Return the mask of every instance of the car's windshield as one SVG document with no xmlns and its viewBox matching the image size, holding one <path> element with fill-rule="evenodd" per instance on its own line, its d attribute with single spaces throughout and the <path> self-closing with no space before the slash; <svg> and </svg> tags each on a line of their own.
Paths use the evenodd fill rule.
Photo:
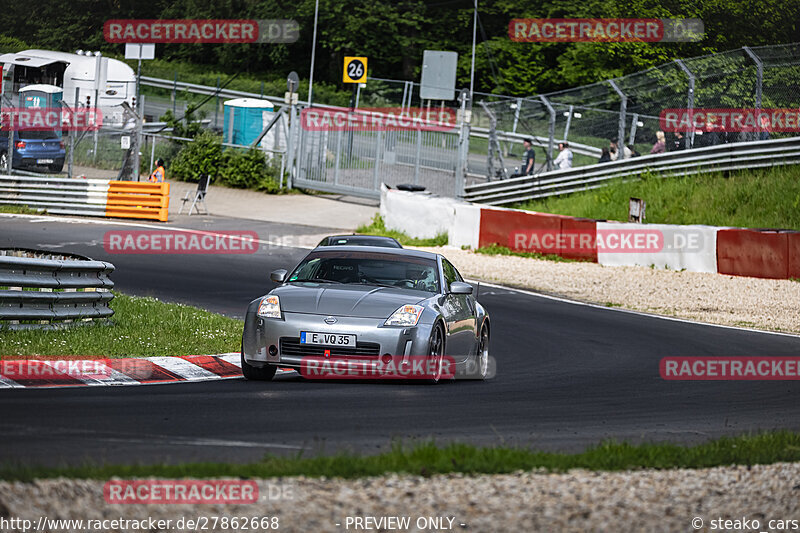
<svg viewBox="0 0 800 533">
<path fill-rule="evenodd" d="M 410 256 L 365 252 L 346 252 L 320 251 L 309 254 L 289 276 L 287 282 L 315 281 L 342 284 L 363 284 L 394 287 L 431 292 L 439 292 L 439 280 L 436 261 L 432 259 Z"/>
</svg>

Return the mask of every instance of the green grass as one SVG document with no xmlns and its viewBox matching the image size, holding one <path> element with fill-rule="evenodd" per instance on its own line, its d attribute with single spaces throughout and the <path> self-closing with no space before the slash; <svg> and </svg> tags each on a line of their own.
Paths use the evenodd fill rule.
<svg viewBox="0 0 800 533">
<path fill-rule="evenodd" d="M 9 356 L 100 356 L 108 358 L 210 354 L 238 351 L 240 346 L 243 322 L 186 305 L 161 302 L 154 298 L 135 297 L 116 293 L 111 305 L 116 314 L 112 317 L 113 325 L 88 324 L 50 331 L 12 331 L 0 329 L 0 359 Z"/>
<path fill-rule="evenodd" d="M 390 230 L 386 228 L 383 218 L 377 213 L 373 218 L 371 224 L 359 226 L 355 232 L 363 234 L 385 236 L 394 238 L 404 245 L 425 247 L 442 246 L 447 244 L 449 236 L 445 233 L 438 234 L 436 237 L 427 239 L 417 239 L 395 230 Z"/>
<path fill-rule="evenodd" d="M 29 208 L 27 205 L 0 205 L 0 213 L 21 214 L 39 214 L 43 212 L 41 211 Z"/>
<path fill-rule="evenodd" d="M 536 252 L 518 252 L 497 244 L 492 244 L 492 245 L 481 247 L 475 250 L 475 253 L 478 253 L 486 255 L 496 255 L 515 256 L 560 262 L 577 262 L 577 260 L 564 258 L 554 254 L 543 254 Z"/>
<path fill-rule="evenodd" d="M 439 447 L 433 442 L 410 447 L 395 443 L 389 451 L 376 455 L 359 455 L 343 453 L 327 456 L 303 457 L 299 455 L 292 457 L 267 456 L 262 461 L 249 464 L 200 463 L 177 465 L 90 465 L 74 467 L 38 467 L 7 465 L 0 467 L 0 479 L 28 481 L 43 478 L 63 477 L 96 479 L 144 477 L 174 478 L 189 477 L 201 478 L 220 477 L 261 478 L 294 476 L 354 478 L 395 473 L 427 476 L 452 473 L 483 474 L 498 474 L 537 469 L 559 472 L 577 468 L 599 471 L 616 471 L 641 469 L 704 468 L 737 464 L 747 465 L 800 461 L 800 434 L 783 431 L 736 437 L 726 437 L 692 446 L 659 443 L 635 445 L 625 443 L 605 442 L 575 454 L 555 453 L 508 447 L 480 447 L 457 443 Z"/>
<path fill-rule="evenodd" d="M 698 175 L 680 178 L 661 178 L 644 173 L 639 181 L 617 182 L 607 187 L 562 197 L 527 202 L 518 206 L 523 209 L 582 217 L 623 221 L 627 220 L 629 196 L 646 200 L 646 223 L 699 224 L 759 228 L 800 229 L 800 166 L 787 166 L 762 170 L 731 173 L 727 175 L 720 173 Z"/>
</svg>

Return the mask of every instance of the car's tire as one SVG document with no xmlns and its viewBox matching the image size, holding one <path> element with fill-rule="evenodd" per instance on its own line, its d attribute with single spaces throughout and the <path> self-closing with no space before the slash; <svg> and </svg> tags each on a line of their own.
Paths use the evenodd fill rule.
<svg viewBox="0 0 800 533">
<path fill-rule="evenodd" d="M 262 367 L 256 367 L 246 362 L 243 351 L 242 349 L 241 356 L 241 366 L 243 375 L 246 380 L 263 381 L 271 381 L 276 372 L 277 367 L 267 364 Z"/>
<path fill-rule="evenodd" d="M 473 379 L 486 380 L 488 376 L 489 362 L 489 346 L 490 334 L 489 327 L 484 323 L 481 329 L 478 351 L 476 355 L 476 373 Z"/>
<path fill-rule="evenodd" d="M 59 164 L 56 164 L 48 165 L 48 167 L 51 172 L 55 172 L 60 173 L 63 169 L 64 164 L 63 162 Z"/>
<path fill-rule="evenodd" d="M 429 342 L 428 353 L 428 357 L 434 359 L 435 370 L 433 375 L 428 379 L 428 383 L 435 384 L 440 381 L 442 374 L 442 367 L 444 358 L 446 341 L 444 333 L 444 329 L 441 323 L 437 323 L 434 327 Z"/>
</svg>

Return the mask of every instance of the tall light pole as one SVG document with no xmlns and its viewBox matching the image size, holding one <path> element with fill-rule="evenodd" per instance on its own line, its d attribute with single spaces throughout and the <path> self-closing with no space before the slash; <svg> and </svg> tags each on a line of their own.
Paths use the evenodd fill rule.
<svg viewBox="0 0 800 533">
<path fill-rule="evenodd" d="M 311 106 L 312 100 L 312 91 L 314 71 L 317 29 L 318 20 L 319 0 L 316 0 L 315 5 L 314 26 L 313 30 L 312 47 L 310 74 L 308 96 L 308 106 Z"/>
<path fill-rule="evenodd" d="M 471 66 L 470 77 L 470 108 L 471 108 L 473 100 L 474 73 L 475 67 L 475 62 L 476 40 L 478 5 L 478 0 L 475 0 L 474 5 L 473 35 L 472 50 Z"/>
</svg>

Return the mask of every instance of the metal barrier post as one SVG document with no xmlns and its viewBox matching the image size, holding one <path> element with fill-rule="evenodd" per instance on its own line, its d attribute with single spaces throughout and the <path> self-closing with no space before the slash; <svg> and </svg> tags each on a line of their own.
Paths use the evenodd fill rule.
<svg viewBox="0 0 800 533">
<path fill-rule="evenodd" d="M 8 140 L 8 148 L 6 154 L 7 159 L 6 162 L 6 168 L 5 170 L 6 174 L 11 175 L 12 171 L 13 160 L 14 146 L 14 136 L 13 121 L 9 119 Z M 13 108 L 13 102 L 5 96 L 1 97 L 9 102 L 8 106 Z"/>
<path fill-rule="evenodd" d="M 760 116 L 762 104 L 763 69 L 763 63 L 759 57 L 747 46 L 744 46 L 743 49 L 756 64 L 757 70 L 757 74 L 755 99 L 756 115 Z M 759 119 L 759 127 L 760 131 L 764 131 L 761 126 L 761 122 Z"/>
<path fill-rule="evenodd" d="M 422 131 L 421 127 L 417 127 L 416 150 L 415 162 L 414 175 L 414 184 L 418 184 L 419 175 L 420 167 L 421 151 Z"/>
<path fill-rule="evenodd" d="M 337 138 L 336 151 L 334 166 L 334 184 L 338 185 L 339 174 L 341 158 L 341 149 L 343 133 L 343 129 L 339 129 Z"/>
<path fill-rule="evenodd" d="M 694 106 L 695 78 L 694 74 L 686 66 L 682 60 L 676 59 L 675 61 L 682 70 L 688 77 L 689 85 L 687 99 L 687 108 L 689 115 L 693 117 L 692 113 Z M 691 148 L 692 138 L 694 134 L 693 128 L 691 132 L 686 132 L 685 141 L 685 148 L 687 149 Z"/>
<path fill-rule="evenodd" d="M 538 95 L 540 99 L 548 109 L 550 116 L 548 132 L 548 146 L 546 166 L 548 171 L 552 170 L 552 155 L 554 148 L 555 124 L 556 118 L 556 114 L 554 109 L 546 97 L 542 95 Z"/>
<path fill-rule="evenodd" d="M 375 190 L 378 190 L 379 184 L 379 169 L 381 156 L 382 138 L 382 130 L 378 129 L 376 133 L 375 161 L 374 165 L 373 180 L 373 186 Z"/>
<path fill-rule="evenodd" d="M 624 137 L 626 117 L 627 97 L 619 88 L 613 80 L 608 80 L 608 82 L 621 99 L 617 140 L 618 160 L 621 160 L 625 158 L 625 152 Z"/>
<path fill-rule="evenodd" d="M 639 113 L 634 113 L 632 119 L 631 127 L 629 135 L 629 139 L 628 144 L 630 145 L 634 145 L 636 132 L 637 130 Z"/>
<path fill-rule="evenodd" d="M 516 102 L 516 106 L 514 114 L 514 118 L 513 122 L 512 131 L 514 133 L 516 133 L 519 120 L 521 105 L 522 107 L 522 100 L 521 98 L 517 98 Z"/>
<path fill-rule="evenodd" d="M 571 121 L 573 113 L 574 106 L 570 105 L 569 107 L 567 119 L 564 132 L 563 140 L 567 141 L 569 130 L 571 125 Z"/>
</svg>

